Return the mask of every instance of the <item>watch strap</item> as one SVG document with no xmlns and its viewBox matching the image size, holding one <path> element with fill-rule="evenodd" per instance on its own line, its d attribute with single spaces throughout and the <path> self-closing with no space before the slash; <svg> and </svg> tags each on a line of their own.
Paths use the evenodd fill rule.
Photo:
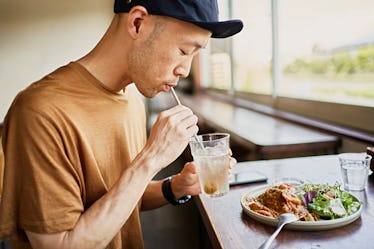
<svg viewBox="0 0 374 249">
<path fill-rule="evenodd" d="M 184 196 L 178 199 L 175 197 L 172 191 L 171 185 L 172 177 L 169 177 L 165 179 L 162 184 L 162 191 L 163 195 L 167 201 L 173 205 L 179 205 L 183 204 L 187 202 L 191 199 L 191 196 L 189 195 Z"/>
</svg>

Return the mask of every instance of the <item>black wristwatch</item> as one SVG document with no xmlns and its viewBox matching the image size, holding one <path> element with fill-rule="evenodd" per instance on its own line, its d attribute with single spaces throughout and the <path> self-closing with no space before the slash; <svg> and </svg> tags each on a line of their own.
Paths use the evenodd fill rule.
<svg viewBox="0 0 374 249">
<path fill-rule="evenodd" d="M 172 177 L 167 177 L 162 184 L 162 191 L 163 195 L 167 201 L 173 205 L 179 205 L 183 204 L 187 202 L 191 199 L 191 197 L 190 195 L 184 196 L 178 199 L 175 197 L 172 191 L 171 184 Z"/>
</svg>

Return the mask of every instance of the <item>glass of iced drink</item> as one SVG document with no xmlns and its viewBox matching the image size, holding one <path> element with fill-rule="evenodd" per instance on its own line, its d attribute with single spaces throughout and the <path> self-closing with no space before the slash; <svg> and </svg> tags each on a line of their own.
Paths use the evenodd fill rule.
<svg viewBox="0 0 374 249">
<path fill-rule="evenodd" d="M 201 190 L 206 196 L 217 197 L 222 196 L 228 193 L 229 189 L 229 168 L 230 160 L 229 153 L 230 149 L 229 144 L 229 139 L 230 135 L 225 133 L 212 133 L 210 134 L 205 134 L 193 137 L 190 141 L 189 144 L 194 161 L 197 167 Z"/>
</svg>

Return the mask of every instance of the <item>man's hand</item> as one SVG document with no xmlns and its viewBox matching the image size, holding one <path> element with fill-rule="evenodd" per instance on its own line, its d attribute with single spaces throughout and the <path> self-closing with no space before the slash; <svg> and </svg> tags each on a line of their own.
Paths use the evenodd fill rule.
<svg viewBox="0 0 374 249">
<path fill-rule="evenodd" d="M 198 178 L 196 166 L 194 162 L 189 162 L 184 165 L 184 167 L 181 172 L 173 177 L 171 184 L 172 191 L 175 197 L 178 199 L 184 196 L 189 195 L 193 196 L 194 195 L 198 195 L 201 191 Z"/>
<path fill-rule="evenodd" d="M 184 165 L 184 167 L 180 173 L 173 177 L 171 184 L 172 189 L 174 196 L 178 199 L 186 195 L 197 195 L 201 193 L 201 189 L 200 188 L 196 165 L 194 162 L 189 162 Z M 230 162 L 229 169 L 227 173 L 230 174 L 232 169 L 236 164 L 237 162 L 235 158 L 231 157 L 232 154 L 230 150 Z"/>
<path fill-rule="evenodd" d="M 193 114 L 189 108 L 181 105 L 177 105 L 171 109 L 161 112 L 151 130 L 147 143 L 143 152 L 147 153 L 151 156 L 156 158 L 155 162 L 162 168 L 165 167 L 171 163 L 181 154 L 188 144 L 190 138 L 198 132 L 197 121 L 197 116 Z"/>
<path fill-rule="evenodd" d="M 230 158 L 229 171 L 229 175 L 231 175 L 231 172 L 234 167 L 237 163 L 237 160 L 233 157 L 232 156 L 232 152 L 230 148 L 229 154 Z"/>
</svg>

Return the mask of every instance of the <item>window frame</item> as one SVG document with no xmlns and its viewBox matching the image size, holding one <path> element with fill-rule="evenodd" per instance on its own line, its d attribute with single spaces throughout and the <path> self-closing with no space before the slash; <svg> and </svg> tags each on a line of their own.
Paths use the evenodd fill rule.
<svg viewBox="0 0 374 249">
<path fill-rule="evenodd" d="M 359 139 L 368 134 L 370 137 L 364 140 L 374 143 L 374 108 L 365 106 L 352 105 L 340 103 L 328 102 L 290 97 L 279 96 L 278 90 L 280 82 L 280 65 L 279 61 L 278 14 L 278 0 L 271 0 L 272 36 L 272 83 L 273 87 L 271 95 L 248 92 L 242 92 L 235 90 L 234 82 L 235 82 L 233 56 L 233 45 L 232 38 L 228 38 L 230 47 L 229 51 L 231 56 L 231 87 L 227 90 L 220 90 L 207 87 L 202 87 L 203 90 L 207 92 L 224 94 L 233 99 L 237 98 L 246 101 L 264 105 L 280 111 L 286 112 L 316 120 L 329 123 L 336 126 L 335 133 L 341 131 L 343 135 L 350 133 L 349 130 L 358 132 L 362 131 L 364 135 L 356 134 L 348 134 L 350 137 Z M 201 55 L 201 59 L 206 62 L 210 60 L 205 57 L 209 56 L 210 49 Z M 232 18 L 232 0 L 228 0 L 229 13 Z M 203 73 L 202 76 L 203 81 L 209 80 L 209 76 Z M 209 72 L 207 66 L 203 67 L 201 72 Z M 347 129 L 346 131 L 342 131 L 342 128 Z"/>
</svg>

